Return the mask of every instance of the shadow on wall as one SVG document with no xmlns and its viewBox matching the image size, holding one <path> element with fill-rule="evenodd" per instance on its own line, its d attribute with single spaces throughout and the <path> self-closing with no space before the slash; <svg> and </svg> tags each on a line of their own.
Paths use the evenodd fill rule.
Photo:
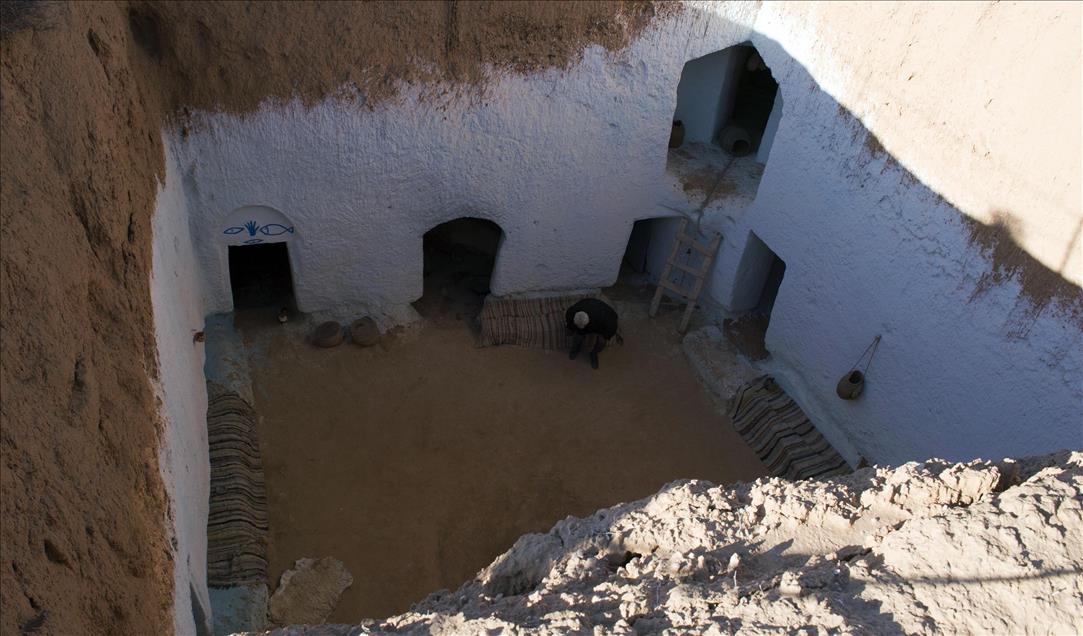
<svg viewBox="0 0 1083 636">
<path fill-rule="evenodd" d="M 921 214 L 929 215 L 941 210 L 957 218 L 965 234 L 969 253 L 962 255 L 963 270 L 973 264 L 971 255 L 986 259 L 985 271 L 974 281 L 968 271 L 959 271 L 959 289 L 969 293 L 969 302 L 976 301 L 995 287 L 1011 283 L 1018 284 L 1019 291 L 1005 324 L 1007 338 L 1024 338 L 1037 318 L 1049 310 L 1059 313 L 1065 321 L 1083 331 L 1083 289 L 1030 254 L 1017 240 L 1019 223 L 1009 210 L 994 210 L 990 224 L 977 220 L 955 206 L 909 171 L 854 114 L 824 91 L 801 64 L 790 56 L 780 44 L 772 40 L 756 39 L 755 44 L 765 55 L 772 67 L 785 67 L 785 76 L 778 78 L 780 86 L 779 95 L 787 94 L 786 103 L 815 112 L 802 114 L 822 118 L 819 105 L 828 100 L 835 106 L 836 117 L 850 133 L 848 140 L 827 132 L 826 145 L 852 173 L 861 177 L 860 188 L 865 188 L 867 179 L 875 179 L 880 187 L 891 181 L 896 187 L 895 192 L 909 200 L 898 203 L 882 198 L 872 214 L 894 213 L 897 218 L 884 218 L 885 225 L 915 223 L 929 220 L 907 218 L 915 212 L 914 200 L 928 202 Z M 759 295 L 759 283 L 768 273 L 741 271 L 734 289 L 735 310 L 746 309 L 748 300 Z M 1082 220 L 1074 230 L 1072 248 L 1078 246 L 1083 225 Z M 803 89 L 816 98 L 801 100 L 796 97 Z M 771 224 L 762 218 L 753 218 L 753 227 Z M 856 220 L 863 225 L 875 221 L 875 217 Z M 863 233 L 864 228 L 855 228 L 855 237 Z M 785 58 L 786 64 L 777 63 L 780 56 Z M 1062 271 L 1067 261 L 1066 255 L 1061 266 Z M 746 282 L 755 288 L 744 289 Z M 943 262 L 952 262 L 949 256 Z"/>
<path fill-rule="evenodd" d="M 1011 209 L 998 209 L 990 222 L 981 222 L 943 197 L 907 169 L 853 113 L 821 88 L 806 68 L 774 41 L 753 33 L 751 40 L 777 78 L 785 110 L 756 199 L 743 215 L 732 215 L 724 200 L 708 206 L 703 215 L 738 244 L 720 254 L 712 298 L 730 312 L 751 315 L 760 303 L 775 255 L 787 265 L 759 355 L 772 354 L 771 367 L 833 445 L 852 463 L 863 456 L 874 462 L 900 462 L 927 456 L 962 458 L 1040 453 L 1075 444 L 1079 428 L 1071 423 L 1078 408 L 1078 342 L 1083 330 L 1083 289 L 1024 249 Z M 834 387 L 877 334 L 888 344 L 879 349 L 868 390 L 860 401 L 840 402 Z M 750 244 L 752 235 L 762 242 L 761 250 Z"/>
<path fill-rule="evenodd" d="M 1054 307 L 1083 331 L 1083 289 L 1043 263 L 1025 250 L 1017 240 L 1019 223 L 1010 211 L 993 210 L 991 223 L 984 223 L 966 214 L 923 183 L 886 151 L 875 134 L 865 128 L 857 118 L 840 105 L 839 112 L 852 121 L 855 128 L 855 136 L 864 134 L 864 148 L 872 159 L 883 159 L 885 163 L 881 175 L 897 169 L 905 185 L 925 188 L 935 196 L 938 204 L 950 209 L 959 217 L 967 233 L 968 246 L 988 260 L 988 268 L 975 283 L 969 298 L 972 302 L 995 287 L 1014 280 L 1019 286 L 1019 292 L 1009 320 L 1008 333 L 1009 337 L 1024 337 L 1035 320 L 1050 307 Z M 1078 225 L 1076 229 L 1077 243 L 1079 230 Z"/>
<path fill-rule="evenodd" d="M 1009 333 L 1011 337 L 1025 337 L 1033 321 L 1052 304 L 1061 306 L 1083 330 L 1083 295 L 1078 286 L 1064 278 L 1062 274 L 1071 249 L 1078 245 L 1080 230 L 1083 226 L 1083 219 L 1077 225 L 1069 250 L 1061 264 L 1061 272 L 1055 271 L 1041 263 L 1022 248 L 1015 238 L 1018 231 L 1018 221 L 1008 212 L 997 210 L 992 213 L 993 221 L 989 225 L 964 216 L 964 221 L 969 233 L 969 244 L 990 260 L 990 268 L 978 280 L 971 295 L 972 301 L 991 289 L 1010 280 L 1017 280 L 1020 286 L 1020 295 L 1016 303 L 1018 317 L 1012 323 Z"/>
</svg>

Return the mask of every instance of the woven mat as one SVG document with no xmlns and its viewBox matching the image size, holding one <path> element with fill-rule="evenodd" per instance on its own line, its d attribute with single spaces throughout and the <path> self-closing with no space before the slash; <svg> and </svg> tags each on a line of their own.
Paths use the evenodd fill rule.
<svg viewBox="0 0 1083 636">
<path fill-rule="evenodd" d="M 208 584 L 215 587 L 225 587 L 242 584 L 265 583 L 267 578 L 267 539 L 268 525 L 266 491 L 256 427 L 257 419 L 253 408 L 237 394 L 211 385 L 207 419 L 211 474 L 210 485 L 210 510 L 208 524 Z"/>
<path fill-rule="evenodd" d="M 757 454 L 773 475 L 795 480 L 851 473 L 847 463 L 816 429 L 797 404 L 767 375 L 745 384 L 734 396 L 729 414 L 737 431 Z"/>
<path fill-rule="evenodd" d="M 480 345 L 485 346 L 511 344 L 540 349 L 568 349 L 571 345 L 571 337 L 565 325 L 565 311 L 572 305 L 586 297 L 603 297 L 581 294 L 553 297 L 520 299 L 495 297 L 491 295 L 486 297 L 479 318 L 481 328 Z"/>
</svg>

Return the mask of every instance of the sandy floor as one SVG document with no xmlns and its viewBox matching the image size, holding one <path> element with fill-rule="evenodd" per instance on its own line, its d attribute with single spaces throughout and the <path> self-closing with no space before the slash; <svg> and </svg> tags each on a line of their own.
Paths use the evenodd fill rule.
<svg viewBox="0 0 1083 636">
<path fill-rule="evenodd" d="M 600 371 L 593 371 L 583 355 L 573 363 L 565 354 L 508 347 L 477 349 L 464 324 L 429 323 L 365 350 L 348 343 L 327 351 L 303 343 L 304 325 L 247 327 L 257 410 L 262 419 L 262 439 L 270 506 L 270 577 L 273 582 L 296 558 L 333 556 L 345 562 L 354 579 L 330 621 L 349 622 L 401 612 L 433 590 L 459 587 L 526 532 L 543 532 L 567 515 L 586 515 L 600 507 L 644 497 L 674 478 L 698 478 L 724 484 L 765 474 L 762 465 L 712 405 L 685 361 L 670 318 L 647 320 L 644 306 L 619 304 L 626 344 L 603 351 Z"/>
</svg>

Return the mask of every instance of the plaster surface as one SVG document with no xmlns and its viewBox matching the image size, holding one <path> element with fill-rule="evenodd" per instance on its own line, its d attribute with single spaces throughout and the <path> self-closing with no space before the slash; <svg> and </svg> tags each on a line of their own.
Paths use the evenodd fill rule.
<svg viewBox="0 0 1083 636">
<path fill-rule="evenodd" d="M 1008 210 L 1024 252 L 1078 285 L 1079 169 L 1078 134 L 1079 7 L 990 4 L 948 5 L 891 4 L 689 3 L 681 13 L 656 23 L 626 50 L 612 55 L 594 46 L 571 68 L 523 75 L 495 73 L 481 93 L 402 86 L 398 98 L 368 107 L 362 95 L 313 104 L 268 104 L 246 117 L 197 112 L 179 149 L 194 245 L 209 313 L 231 310 L 224 224 L 239 207 L 266 206 L 288 217 L 296 297 L 300 310 L 340 316 L 400 314 L 422 294 L 422 234 L 439 223 L 462 216 L 491 219 L 505 231 L 491 285 L 495 295 L 554 293 L 607 286 L 615 280 L 634 220 L 685 213 L 703 230 L 725 236 L 703 304 L 723 313 L 737 311 L 756 292 L 739 270 L 752 231 L 788 264 L 767 335 L 771 370 L 848 459 L 893 462 L 936 455 L 953 459 L 1038 453 L 1079 444 L 1083 347 L 1078 326 L 1059 301 L 1036 307 L 1015 278 L 984 288 L 979 284 L 994 265 L 971 241 L 972 224 L 988 222 L 997 210 Z M 781 86 L 766 169 L 737 172 L 736 189 L 717 197 L 686 187 L 680 170 L 667 170 L 667 143 L 684 63 L 747 41 L 755 45 Z M 862 400 L 845 403 L 834 396 L 834 385 L 878 333 L 882 338 Z M 1019 140 L 1041 137 L 1040 152 L 1021 154 Z"/>
<path fill-rule="evenodd" d="M 176 634 L 209 633 L 210 606 L 206 581 L 206 526 L 209 509 L 209 460 L 206 427 L 207 396 L 203 375 L 204 355 L 203 344 L 195 340 L 194 335 L 203 329 L 203 307 L 197 267 L 189 235 L 187 211 L 176 162 L 168 142 L 166 148 L 166 181 L 160 187 L 152 222 L 153 259 L 151 281 L 151 294 L 160 374 L 157 386 L 161 407 L 163 429 L 159 463 L 164 485 L 169 495 L 171 519 L 166 524 L 173 534 L 174 630 Z"/>
</svg>

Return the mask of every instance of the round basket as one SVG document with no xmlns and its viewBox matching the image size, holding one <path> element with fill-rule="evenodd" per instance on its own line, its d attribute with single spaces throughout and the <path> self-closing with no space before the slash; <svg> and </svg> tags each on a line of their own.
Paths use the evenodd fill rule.
<svg viewBox="0 0 1083 636">
<path fill-rule="evenodd" d="M 335 321 L 328 321 L 319 325 L 315 330 L 313 334 L 313 342 L 317 347 L 329 348 L 341 344 L 344 338 L 343 330 L 341 324 Z"/>
<path fill-rule="evenodd" d="M 364 317 L 352 322 L 349 327 L 351 341 L 359 346 L 366 347 L 374 345 L 380 340 L 380 332 L 374 320 L 370 317 Z"/>
</svg>

